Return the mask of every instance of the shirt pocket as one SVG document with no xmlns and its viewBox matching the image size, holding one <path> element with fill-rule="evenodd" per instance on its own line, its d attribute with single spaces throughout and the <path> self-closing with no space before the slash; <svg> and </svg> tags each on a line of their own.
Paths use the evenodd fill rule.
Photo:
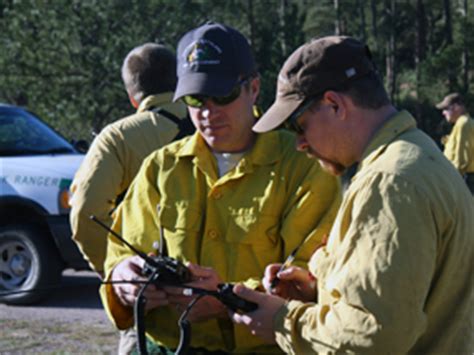
<svg viewBox="0 0 474 355">
<path fill-rule="evenodd" d="M 172 205 L 164 205 L 160 207 L 159 215 L 158 215 L 160 224 L 163 229 L 163 233 L 167 249 L 168 255 L 175 258 L 193 261 L 195 262 L 196 258 L 197 245 L 201 228 L 202 220 L 203 217 L 201 212 L 187 207 L 186 208 Z"/>
<path fill-rule="evenodd" d="M 234 216 L 229 224 L 229 227 L 226 233 L 226 242 L 240 244 L 249 246 L 256 250 L 263 250 L 274 249 L 278 244 L 280 239 L 279 234 L 280 227 L 279 224 L 279 218 L 275 216 L 261 214 L 257 216 L 251 215 L 242 215 Z"/>
</svg>

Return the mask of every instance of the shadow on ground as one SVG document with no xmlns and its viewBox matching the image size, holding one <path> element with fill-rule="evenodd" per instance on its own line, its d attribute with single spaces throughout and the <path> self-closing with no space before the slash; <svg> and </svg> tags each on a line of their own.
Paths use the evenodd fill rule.
<svg viewBox="0 0 474 355">
<path fill-rule="evenodd" d="M 51 295 L 42 302 L 41 301 L 41 306 L 46 307 L 61 307 L 76 308 L 99 309 L 103 309 L 99 294 L 100 280 L 94 276 L 63 275 L 60 288 L 51 291 Z"/>
</svg>

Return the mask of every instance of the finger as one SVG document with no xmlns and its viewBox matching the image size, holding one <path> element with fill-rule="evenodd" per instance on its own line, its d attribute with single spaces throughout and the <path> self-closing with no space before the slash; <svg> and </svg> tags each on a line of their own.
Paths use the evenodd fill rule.
<svg viewBox="0 0 474 355">
<path fill-rule="evenodd" d="M 111 280 L 120 282 L 121 281 L 146 281 L 146 278 L 143 277 L 141 273 L 141 269 L 133 262 L 132 258 L 127 259 L 129 260 L 125 260 L 114 268 L 111 275 Z"/>
<path fill-rule="evenodd" d="M 113 287 L 114 290 L 117 295 L 122 295 L 127 294 L 136 295 L 137 291 L 137 286 L 128 283 L 124 283 L 122 284 L 114 284 Z"/>
<path fill-rule="evenodd" d="M 170 303 L 168 298 L 167 297 L 160 294 L 156 294 L 151 297 L 146 297 L 146 309 L 149 310 L 158 307 L 168 306 Z"/>
<path fill-rule="evenodd" d="M 267 292 L 272 292 L 274 281 L 277 276 L 276 275 L 280 269 L 281 268 L 281 264 L 271 264 L 266 267 L 264 275 L 264 278 L 262 279 L 262 283 L 264 287 Z"/>
<path fill-rule="evenodd" d="M 216 275 L 217 274 L 213 268 L 200 266 L 200 265 L 189 263 L 188 268 L 192 274 L 196 277 L 201 278 L 210 278 Z"/>
<path fill-rule="evenodd" d="M 286 280 L 286 281 L 290 280 L 299 281 L 305 281 L 309 279 L 309 272 L 305 269 L 296 266 L 292 266 L 278 273 L 277 276 L 282 280 Z"/>
<path fill-rule="evenodd" d="M 122 304 L 126 306 L 132 306 L 135 304 L 136 298 L 135 296 L 128 294 L 124 294 L 120 296 L 119 299 L 121 303 Z"/>
<path fill-rule="evenodd" d="M 157 299 L 149 300 L 147 299 L 145 310 L 148 311 L 154 309 L 158 307 L 168 306 L 169 304 L 168 300 L 166 299 Z"/>
<path fill-rule="evenodd" d="M 264 294 L 260 292 L 250 289 L 241 284 L 238 284 L 234 286 L 233 291 L 235 294 L 246 300 L 254 302 L 259 304 L 259 303 L 264 301 L 265 297 L 269 297 Z"/>
<path fill-rule="evenodd" d="M 165 292 L 157 288 L 153 285 L 149 285 L 143 292 L 142 296 L 145 301 L 145 310 L 148 311 L 157 307 L 165 306 L 169 304 L 168 298 Z M 137 287 L 133 289 L 130 289 L 130 293 L 123 294 L 123 298 L 130 304 L 128 305 L 134 306 L 137 300 L 141 287 Z"/>
<path fill-rule="evenodd" d="M 261 281 L 264 288 L 267 293 L 270 293 L 271 291 L 271 279 L 270 279 L 266 277 L 264 277 Z"/>
<path fill-rule="evenodd" d="M 271 294 L 278 293 L 278 291 L 280 288 L 278 287 L 280 279 L 275 275 L 274 277 L 270 278 L 266 278 L 262 280 L 262 284 L 266 292 L 266 293 Z"/>
<path fill-rule="evenodd" d="M 252 320 L 248 315 L 244 314 L 241 314 L 234 312 L 231 317 L 233 321 L 237 324 L 242 324 L 247 325 L 247 326 L 251 324 Z"/>
<path fill-rule="evenodd" d="M 189 295 L 189 292 L 187 288 L 179 287 L 171 287 L 167 286 L 162 288 L 168 295 L 173 296 L 185 295 Z"/>
<path fill-rule="evenodd" d="M 265 276 L 275 276 L 280 269 L 282 265 L 281 263 L 276 263 L 272 264 L 269 264 L 265 269 Z"/>
<path fill-rule="evenodd" d="M 145 260 L 139 256 L 138 255 L 134 255 L 136 256 L 133 256 L 128 259 L 130 263 L 131 267 L 135 272 L 136 273 L 140 274 L 145 264 Z"/>
<path fill-rule="evenodd" d="M 188 303 L 192 301 L 196 296 L 193 292 L 193 290 L 189 288 L 164 287 L 162 290 L 166 293 L 169 300 L 173 303 L 182 303 L 186 302 Z"/>
<path fill-rule="evenodd" d="M 195 298 L 181 295 L 174 295 L 176 296 L 171 296 L 167 297 L 170 303 L 175 304 L 184 304 L 186 305 L 190 303 Z"/>
<path fill-rule="evenodd" d="M 137 289 L 129 285 L 121 285 L 123 286 L 114 288 L 114 291 L 121 304 L 125 305 L 126 306 L 133 306 L 137 297 Z"/>
<path fill-rule="evenodd" d="M 154 287 L 149 287 L 144 290 L 143 295 L 148 299 L 167 299 L 168 297 L 168 295 L 161 289 Z"/>
<path fill-rule="evenodd" d="M 267 292 L 268 294 L 281 296 L 284 294 L 285 290 L 285 288 L 282 288 L 280 284 L 276 282 L 273 282 L 267 290 Z"/>
</svg>

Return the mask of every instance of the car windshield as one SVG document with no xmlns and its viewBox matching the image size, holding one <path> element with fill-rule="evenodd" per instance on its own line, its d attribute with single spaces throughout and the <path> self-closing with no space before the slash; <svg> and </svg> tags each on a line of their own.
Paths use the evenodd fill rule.
<svg viewBox="0 0 474 355">
<path fill-rule="evenodd" d="M 49 154 L 67 154 L 76 153 L 71 144 L 46 124 L 32 114 L 22 109 L 9 107 L 0 107 L 0 156 L 36 155 Z"/>
</svg>

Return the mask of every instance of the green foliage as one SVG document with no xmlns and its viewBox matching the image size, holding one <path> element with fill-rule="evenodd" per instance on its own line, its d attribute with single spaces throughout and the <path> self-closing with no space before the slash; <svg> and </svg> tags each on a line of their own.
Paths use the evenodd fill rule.
<svg viewBox="0 0 474 355">
<path fill-rule="evenodd" d="M 210 20 L 226 23 L 238 29 L 250 39 L 262 77 L 262 86 L 259 104 L 265 110 L 274 99 L 276 80 L 280 67 L 291 52 L 310 38 L 334 34 L 336 27 L 343 33 L 366 41 L 371 48 L 380 72 L 384 74 L 392 70 L 396 102 L 400 106 L 412 109 L 422 127 L 434 136 L 438 136 L 439 114 L 432 106 L 449 91 L 457 90 L 467 94 L 472 83 L 472 68 L 468 72 L 466 84 L 463 52 L 467 53 L 472 64 L 474 60 L 474 37 L 473 2 L 469 0 L 466 16 L 463 1 L 452 1 L 450 7 L 452 30 L 449 36 L 444 2 L 436 0 L 409 1 L 339 0 L 339 9 L 335 7 L 335 1 L 288 0 L 13 0 L 3 0 L 0 5 L 0 102 L 24 105 L 42 117 L 68 137 L 91 139 L 90 132 L 99 130 L 106 124 L 133 112 L 122 84 L 120 70 L 123 59 L 130 49 L 145 42 L 161 42 L 174 49 L 180 37 L 188 30 Z M 392 37 L 395 42 L 393 67 L 387 59 L 390 54 L 388 43 Z M 417 60 L 416 53 L 417 38 L 422 38 Z"/>
</svg>

